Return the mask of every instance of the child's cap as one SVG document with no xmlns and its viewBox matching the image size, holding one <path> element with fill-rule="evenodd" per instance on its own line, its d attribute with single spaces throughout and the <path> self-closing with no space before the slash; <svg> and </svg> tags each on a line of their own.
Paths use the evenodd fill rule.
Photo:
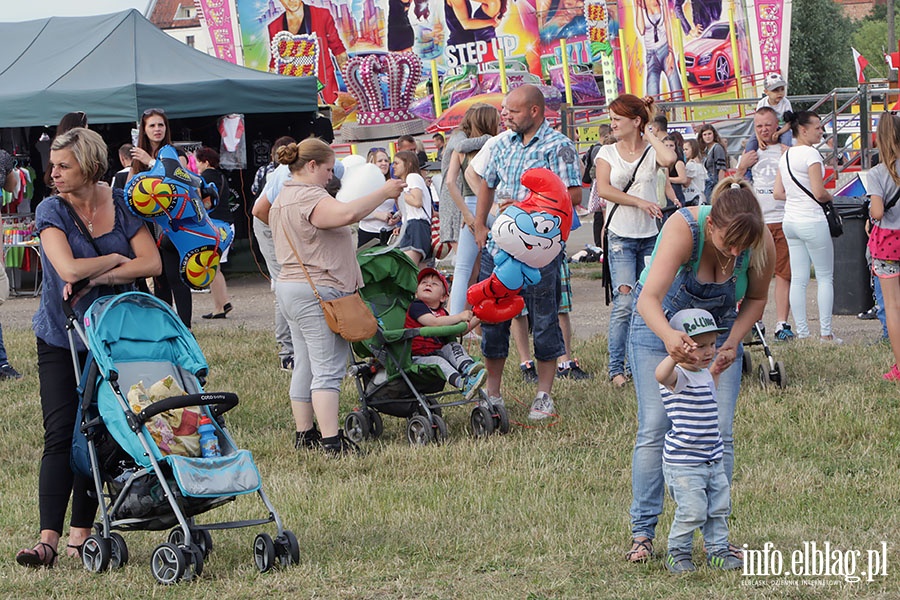
<svg viewBox="0 0 900 600">
<path fill-rule="evenodd" d="M 418 275 L 417 280 L 420 283 L 424 277 L 429 275 L 433 275 L 438 277 L 442 283 L 444 287 L 446 293 L 449 294 L 450 288 L 449 284 L 445 276 L 434 268 L 426 267 L 421 270 Z"/>
<path fill-rule="evenodd" d="M 691 337 L 702 334 L 712 332 L 718 333 L 728 331 L 727 328 L 717 327 L 715 319 L 707 310 L 692 308 L 679 311 L 668 321 L 672 329 L 683 330 Z"/>
<path fill-rule="evenodd" d="M 767 91 L 772 91 L 780 87 L 786 87 L 787 83 L 781 74 L 773 72 L 766 76 L 764 86 Z"/>
</svg>

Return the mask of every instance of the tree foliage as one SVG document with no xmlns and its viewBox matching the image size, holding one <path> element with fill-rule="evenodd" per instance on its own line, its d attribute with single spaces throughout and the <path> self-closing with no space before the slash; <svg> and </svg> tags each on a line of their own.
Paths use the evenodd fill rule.
<svg viewBox="0 0 900 600">
<path fill-rule="evenodd" d="M 833 0 L 803 0 L 792 4 L 792 13 L 789 74 L 790 94 L 795 95 L 818 94 L 827 92 L 837 87 L 853 87 L 856 81 L 851 49 L 851 38 L 855 28 L 854 22 L 843 14 L 840 6 Z"/>
<path fill-rule="evenodd" d="M 857 29 L 851 38 L 851 45 L 867 59 L 870 65 L 864 70 L 868 80 L 887 77 L 887 65 L 883 57 L 887 49 L 887 21 L 867 20 L 860 22 Z"/>
</svg>

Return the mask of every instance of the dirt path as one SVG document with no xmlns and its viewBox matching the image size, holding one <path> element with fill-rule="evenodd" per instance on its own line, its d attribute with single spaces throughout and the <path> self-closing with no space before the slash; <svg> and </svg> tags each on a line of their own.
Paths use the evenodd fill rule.
<svg viewBox="0 0 900 600">
<path fill-rule="evenodd" d="M 207 293 L 194 294 L 194 328 L 198 330 L 209 328 L 231 328 L 240 326 L 252 330 L 264 330 L 273 328 L 273 295 L 270 290 L 268 280 L 259 275 L 246 274 L 229 278 L 228 285 L 234 310 L 225 320 L 203 320 L 200 315 L 213 311 L 211 295 Z M 589 339 L 598 334 L 605 335 L 608 328 L 609 309 L 604 302 L 601 281 L 590 277 L 596 274 L 598 267 L 592 266 L 587 269 L 577 269 L 572 281 L 574 294 L 573 331 L 576 339 Z M 31 318 L 38 306 L 38 299 L 29 297 L 12 298 L 0 307 L 0 321 L 6 329 L 30 328 Z M 876 339 L 879 334 L 879 325 L 877 321 L 861 321 L 852 316 L 835 316 L 834 328 L 838 336 L 849 342 L 863 342 Z M 814 333 L 818 329 L 815 303 L 815 281 L 811 281 L 808 292 L 808 311 L 811 329 Z M 774 299 L 770 296 L 765 319 L 770 327 L 774 326 Z"/>
</svg>

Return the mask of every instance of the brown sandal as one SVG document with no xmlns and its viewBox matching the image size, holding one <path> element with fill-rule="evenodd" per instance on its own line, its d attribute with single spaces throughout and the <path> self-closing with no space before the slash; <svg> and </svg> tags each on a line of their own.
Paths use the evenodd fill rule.
<svg viewBox="0 0 900 600">
<path fill-rule="evenodd" d="M 653 557 L 652 539 L 646 538 L 638 539 L 636 538 L 632 540 L 632 547 L 630 551 L 626 553 L 625 558 L 628 562 L 635 563 L 645 562 Z"/>
<path fill-rule="evenodd" d="M 16 562 L 20 565 L 32 568 L 44 567 L 51 568 L 56 565 L 58 556 L 57 550 L 49 544 L 44 542 L 38 542 L 34 547 L 20 550 L 16 555 Z"/>
</svg>

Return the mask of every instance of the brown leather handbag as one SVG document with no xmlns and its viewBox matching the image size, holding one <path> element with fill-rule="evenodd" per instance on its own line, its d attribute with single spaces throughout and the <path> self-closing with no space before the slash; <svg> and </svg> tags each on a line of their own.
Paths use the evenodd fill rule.
<svg viewBox="0 0 900 600">
<path fill-rule="evenodd" d="M 368 306 L 361 297 L 358 290 L 351 294 L 332 300 L 326 301 L 322 299 L 295 247 L 282 223 L 282 229 L 295 257 L 302 268 L 319 303 L 322 308 L 326 322 L 330 329 L 347 341 L 354 342 L 365 340 L 374 336 L 377 331 L 377 320 Z"/>
</svg>

